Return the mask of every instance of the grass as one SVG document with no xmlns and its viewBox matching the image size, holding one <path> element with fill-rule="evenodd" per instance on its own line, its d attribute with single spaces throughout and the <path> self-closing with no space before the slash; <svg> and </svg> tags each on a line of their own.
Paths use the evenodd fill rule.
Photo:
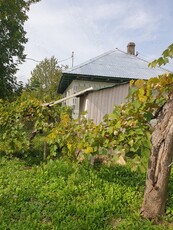
<svg viewBox="0 0 173 230">
<path fill-rule="evenodd" d="M 143 196 L 145 181 L 145 174 L 137 172 L 131 172 L 130 168 L 117 166 L 111 167 L 102 166 L 94 168 L 86 164 L 79 164 L 70 162 L 64 159 L 55 160 L 39 166 L 26 166 L 25 162 L 18 159 L 7 159 L 3 156 L 0 160 L 0 229 L 19 230 L 49 229 L 58 230 L 97 230 L 124 229 L 128 230 L 139 229 L 172 229 L 168 221 L 172 222 L 173 204 L 169 201 L 167 215 L 162 225 L 155 225 L 151 222 L 140 217 L 139 212 Z M 173 187 L 170 187 L 169 194 L 171 201 Z"/>
</svg>

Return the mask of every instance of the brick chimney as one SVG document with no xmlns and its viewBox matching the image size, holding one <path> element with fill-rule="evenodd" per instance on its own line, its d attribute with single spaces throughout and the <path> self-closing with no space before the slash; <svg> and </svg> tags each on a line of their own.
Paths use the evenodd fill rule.
<svg viewBox="0 0 173 230">
<path fill-rule="evenodd" d="M 127 53 L 133 55 L 135 55 L 135 43 L 133 42 L 129 42 L 127 46 Z"/>
</svg>

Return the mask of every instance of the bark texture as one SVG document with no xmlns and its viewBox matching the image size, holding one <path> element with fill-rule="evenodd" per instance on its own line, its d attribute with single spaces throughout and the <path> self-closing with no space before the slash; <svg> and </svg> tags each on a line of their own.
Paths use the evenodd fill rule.
<svg viewBox="0 0 173 230">
<path fill-rule="evenodd" d="M 172 161 L 173 151 L 173 96 L 168 101 L 163 107 L 160 113 L 157 124 L 156 123 L 155 129 L 151 137 L 151 142 L 152 146 L 148 166 L 146 181 L 146 185 L 144 195 L 144 199 L 143 204 L 141 210 L 141 215 L 146 218 L 151 219 L 155 219 L 165 213 L 167 194 L 168 184 L 170 173 Z"/>
</svg>

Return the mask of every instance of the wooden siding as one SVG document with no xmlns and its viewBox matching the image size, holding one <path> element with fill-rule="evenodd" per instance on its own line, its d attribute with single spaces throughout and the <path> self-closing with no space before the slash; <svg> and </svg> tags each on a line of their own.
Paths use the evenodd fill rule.
<svg viewBox="0 0 173 230">
<path fill-rule="evenodd" d="M 93 89 L 99 89 L 105 87 L 111 86 L 115 84 L 114 83 L 102 82 L 87 81 L 77 80 L 73 80 L 72 82 L 66 90 L 63 95 L 63 97 L 66 97 L 83 90 L 90 87 L 93 87 Z M 80 111 L 79 104 L 79 98 L 69 98 L 64 104 L 73 108 L 73 113 L 72 115 L 74 119 L 78 118 L 79 116 L 79 109 Z"/>
<path fill-rule="evenodd" d="M 80 115 L 82 111 L 87 111 L 87 113 L 86 117 L 89 119 L 93 119 L 96 124 L 99 124 L 102 120 L 105 115 L 110 113 L 113 111 L 114 105 L 119 105 L 124 102 L 125 102 L 125 99 L 129 92 L 129 84 L 123 84 L 121 85 L 112 87 L 112 88 L 103 89 L 98 91 L 91 92 L 86 95 L 81 96 L 80 99 Z"/>
</svg>

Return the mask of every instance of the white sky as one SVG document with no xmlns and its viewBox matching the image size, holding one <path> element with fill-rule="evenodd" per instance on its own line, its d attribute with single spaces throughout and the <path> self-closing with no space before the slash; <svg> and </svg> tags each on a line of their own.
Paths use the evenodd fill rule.
<svg viewBox="0 0 173 230">
<path fill-rule="evenodd" d="M 126 51 L 126 47 L 128 42 L 132 41 L 136 43 L 136 49 L 142 58 L 151 61 L 161 55 L 162 51 L 168 47 L 173 41 L 173 31 L 172 27 L 173 17 L 173 0 L 87 0 L 43 0 L 36 4 L 32 5 L 29 14 L 29 19 L 25 25 L 25 29 L 29 40 L 26 46 L 25 52 L 29 58 L 41 61 L 45 58 L 49 58 L 54 55 L 58 60 L 63 60 L 69 58 L 74 50 L 74 66 L 110 50 L 116 48 Z M 37 63 L 27 59 L 25 63 L 19 66 L 20 69 L 17 74 L 18 80 L 25 82 L 30 78 L 31 72 L 35 67 Z M 71 60 L 61 63 L 71 66 Z"/>
</svg>

